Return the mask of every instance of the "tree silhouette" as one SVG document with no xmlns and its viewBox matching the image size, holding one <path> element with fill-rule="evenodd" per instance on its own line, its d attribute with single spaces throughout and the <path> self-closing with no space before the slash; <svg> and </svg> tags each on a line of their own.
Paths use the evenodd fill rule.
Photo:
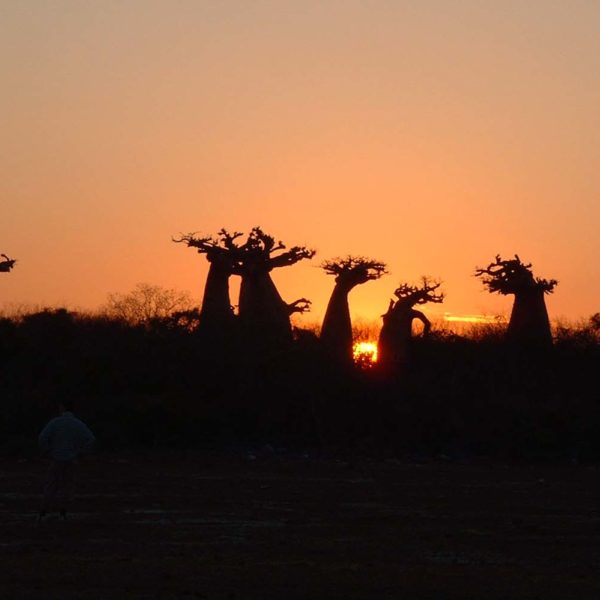
<svg viewBox="0 0 600 600">
<path fill-rule="evenodd" d="M 186 243 L 188 247 L 196 248 L 198 253 L 205 255 L 210 264 L 204 290 L 201 311 L 201 326 L 204 331 L 212 331 L 216 333 L 221 333 L 223 328 L 229 326 L 233 321 L 234 315 L 229 292 L 229 280 L 232 274 L 241 274 L 241 257 L 249 244 L 237 245 L 236 240 L 244 234 L 237 232 L 229 233 L 226 229 L 221 229 L 216 237 L 210 236 L 198 237 L 193 233 L 182 235 L 178 238 L 172 238 L 175 243 Z"/>
<path fill-rule="evenodd" d="M 484 268 L 476 268 L 475 275 L 481 278 L 484 285 L 491 293 L 499 293 L 503 295 L 514 295 L 515 297 L 506 334 L 507 340 L 520 344 L 548 347 L 552 345 L 552 337 L 549 319 L 544 297 L 546 293 L 551 293 L 558 282 L 554 278 L 550 280 L 534 277 L 531 268 L 531 263 L 525 264 L 520 260 L 519 256 L 515 254 L 515 259 L 502 260 L 499 254 L 495 257 L 495 261 Z"/>
<path fill-rule="evenodd" d="M 333 357 L 339 360 L 347 362 L 352 361 L 353 351 L 352 327 L 348 301 L 348 294 L 356 286 L 379 278 L 387 272 L 385 263 L 363 257 L 349 255 L 343 258 L 336 258 L 322 262 L 321 267 L 327 274 L 335 276 L 335 285 L 327 307 L 321 330 L 320 340 L 326 351 Z"/>
<path fill-rule="evenodd" d="M 270 275 L 271 271 L 275 268 L 290 266 L 302 260 L 313 258 L 315 251 L 304 246 L 294 246 L 288 249 L 282 242 L 263 232 L 260 227 L 254 227 L 244 245 L 240 261 L 239 270 L 242 277 L 239 302 L 239 315 L 244 328 L 256 340 L 260 339 L 268 343 L 292 340 L 292 330 L 289 316 L 295 312 L 304 312 L 309 309 L 310 301 L 304 298 L 288 304 L 282 299 Z"/>
<path fill-rule="evenodd" d="M 107 302 L 103 309 L 107 315 L 123 320 L 130 324 L 148 324 L 157 319 L 164 319 L 182 311 L 190 311 L 192 306 L 192 300 L 189 293 L 165 288 L 147 283 L 138 283 L 132 291 L 126 294 L 116 293 L 109 294 Z"/>
<path fill-rule="evenodd" d="M 406 368 L 410 361 L 410 355 L 412 335 L 412 322 L 416 319 L 421 321 L 424 327 L 423 335 L 428 336 L 432 324 L 422 312 L 414 309 L 414 305 L 421 305 L 429 302 L 436 303 L 443 303 L 444 293 L 436 293 L 442 282 L 431 280 L 424 276 L 420 285 L 410 285 L 404 282 L 394 291 L 397 301 L 391 300 L 387 311 L 383 316 L 383 323 L 378 342 L 378 367 L 385 372 L 391 372 Z"/>
<path fill-rule="evenodd" d="M 17 260 L 11 259 L 6 255 L 2 253 L 0 255 L 4 260 L 0 261 L 0 272 L 9 272 L 14 266 Z"/>
</svg>

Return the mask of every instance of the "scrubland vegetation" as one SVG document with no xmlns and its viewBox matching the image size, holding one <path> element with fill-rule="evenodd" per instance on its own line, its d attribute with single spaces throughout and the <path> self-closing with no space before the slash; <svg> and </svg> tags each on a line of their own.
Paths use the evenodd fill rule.
<svg viewBox="0 0 600 600">
<path fill-rule="evenodd" d="M 414 337 L 414 356 L 409 373 L 390 379 L 367 365 L 341 366 L 322 353 L 317 336 L 310 330 L 295 329 L 295 340 L 283 348 L 251 347 L 233 330 L 218 338 L 208 338 L 200 331 L 197 310 L 180 310 L 153 319 L 119 315 L 108 309 L 94 314 L 58 308 L 5 311 L 0 320 L 0 438 L 6 452 L 34 452 L 37 431 L 53 412 L 56 399 L 74 397 L 79 413 L 97 432 L 101 447 L 109 449 L 126 447 L 269 446 L 278 449 L 377 456 L 446 456 L 457 459 L 485 456 L 509 459 L 576 461 L 600 460 L 600 398 L 597 391 L 600 360 L 600 318 L 597 314 L 585 323 L 555 326 L 553 347 L 531 352 L 505 341 L 503 324 L 476 326 L 459 334 L 435 326 L 427 339 Z M 365 340 L 371 324 L 361 323 L 355 337 Z"/>
</svg>

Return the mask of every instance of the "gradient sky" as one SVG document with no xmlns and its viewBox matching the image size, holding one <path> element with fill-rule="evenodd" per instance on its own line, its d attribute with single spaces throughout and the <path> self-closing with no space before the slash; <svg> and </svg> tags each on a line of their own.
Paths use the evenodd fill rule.
<svg viewBox="0 0 600 600">
<path fill-rule="evenodd" d="M 216 233 L 221 227 L 246 231 L 256 224 L 289 244 L 308 244 L 319 252 L 313 261 L 273 273 L 285 300 L 308 296 L 315 305 L 307 320 L 321 319 L 334 281 L 316 268 L 317 261 L 351 252 L 387 261 L 391 275 L 356 289 L 350 296 L 352 314 L 369 319 L 379 318 L 399 280 L 412 281 L 424 273 L 444 280 L 445 305 L 431 307 L 428 314 L 506 314 L 512 299 L 490 296 L 473 276 L 474 267 L 489 263 L 497 253 L 533 262 L 536 275 L 560 280 L 548 303 L 551 316 L 575 320 L 600 311 L 600 4 L 597 0 L 541 1 L 433 0 L 413 1 L 109 0 L 95 1 L 5 0 L 0 3 L 0 251 L 20 260 L 12 273 L 0 276 L 0 302 L 97 308 L 110 292 L 127 292 L 141 281 L 187 290 L 200 299 L 207 268 L 205 259 L 170 239 L 180 232 Z"/>
</svg>

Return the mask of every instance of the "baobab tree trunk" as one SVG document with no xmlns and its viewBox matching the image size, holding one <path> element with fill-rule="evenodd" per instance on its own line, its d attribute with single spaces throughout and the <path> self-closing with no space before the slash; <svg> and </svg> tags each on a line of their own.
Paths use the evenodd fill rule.
<svg viewBox="0 0 600 600">
<path fill-rule="evenodd" d="M 234 319 L 229 292 L 229 281 L 231 273 L 231 269 L 221 266 L 216 262 L 212 262 L 210 265 L 205 286 L 201 310 L 201 326 L 204 330 L 214 328 L 218 329 L 224 326 L 230 325 Z"/>
<path fill-rule="evenodd" d="M 334 359 L 344 362 L 352 362 L 353 357 L 352 336 L 352 327 L 348 299 L 349 292 L 355 287 L 379 278 L 387 272 L 385 263 L 365 257 L 349 255 L 325 261 L 321 266 L 327 274 L 335 276 L 335 285 L 326 312 L 321 331 L 320 339 L 325 351 Z"/>
<path fill-rule="evenodd" d="M 327 307 L 321 330 L 320 338 L 325 350 L 334 358 L 346 362 L 351 362 L 353 357 L 352 338 L 352 327 L 348 300 L 348 296 L 350 289 L 346 286 L 336 284 L 333 291 Z"/>
<path fill-rule="evenodd" d="M 400 375 L 405 373 L 410 365 L 412 345 L 412 324 L 414 320 L 420 320 L 424 325 L 423 335 L 427 336 L 431 328 L 431 323 L 421 311 L 410 308 L 408 310 L 396 311 L 389 311 L 384 317 L 384 322 L 378 340 L 378 358 L 377 363 L 379 370 L 383 373 Z"/>
<path fill-rule="evenodd" d="M 301 260 L 313 258 L 314 251 L 302 246 L 295 246 L 287 250 L 284 244 L 262 231 L 258 226 L 251 231 L 241 256 L 238 272 L 242 278 L 240 291 L 239 312 L 241 325 L 249 337 L 248 342 L 254 346 L 259 345 L 264 348 L 281 345 L 293 341 L 290 317 L 291 312 L 303 312 L 311 302 L 301 299 L 289 305 L 284 303 L 269 273 L 275 268 L 291 266 Z"/>
<path fill-rule="evenodd" d="M 507 340 L 537 347 L 549 347 L 553 344 L 550 324 L 544 296 L 544 289 L 534 288 L 516 293 L 507 330 Z"/>
<path fill-rule="evenodd" d="M 216 237 L 210 236 L 198 236 L 193 233 L 182 235 L 172 240 L 177 243 L 186 243 L 188 247 L 195 248 L 199 254 L 204 254 L 210 265 L 205 285 L 202 303 L 200 329 L 205 333 L 210 333 L 211 337 L 217 337 L 223 333 L 227 333 L 235 320 L 232 309 L 229 293 L 229 280 L 232 274 L 238 274 L 239 261 L 246 247 L 238 245 L 235 241 L 243 234 L 239 232 L 231 233 L 222 228 Z"/>
<path fill-rule="evenodd" d="M 239 315 L 243 326 L 253 339 L 268 343 L 288 342 L 292 340 L 292 328 L 289 315 L 288 305 L 284 302 L 268 272 L 256 270 L 252 272 L 243 274 L 240 290 L 239 305 Z"/>
</svg>

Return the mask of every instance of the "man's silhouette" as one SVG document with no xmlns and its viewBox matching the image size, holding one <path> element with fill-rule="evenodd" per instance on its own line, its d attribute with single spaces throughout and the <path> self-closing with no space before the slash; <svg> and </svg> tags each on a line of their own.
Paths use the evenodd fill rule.
<svg viewBox="0 0 600 600">
<path fill-rule="evenodd" d="M 41 508 L 38 520 L 42 520 L 50 509 L 57 505 L 62 518 L 66 518 L 68 505 L 73 493 L 75 478 L 75 472 L 76 460 L 81 454 L 89 451 L 95 442 L 95 437 L 87 426 L 73 415 L 73 404 L 69 401 L 62 401 L 58 406 L 60 416 L 53 418 L 40 433 L 38 440 L 42 453 L 50 458 L 50 463 L 44 488 Z"/>
</svg>

